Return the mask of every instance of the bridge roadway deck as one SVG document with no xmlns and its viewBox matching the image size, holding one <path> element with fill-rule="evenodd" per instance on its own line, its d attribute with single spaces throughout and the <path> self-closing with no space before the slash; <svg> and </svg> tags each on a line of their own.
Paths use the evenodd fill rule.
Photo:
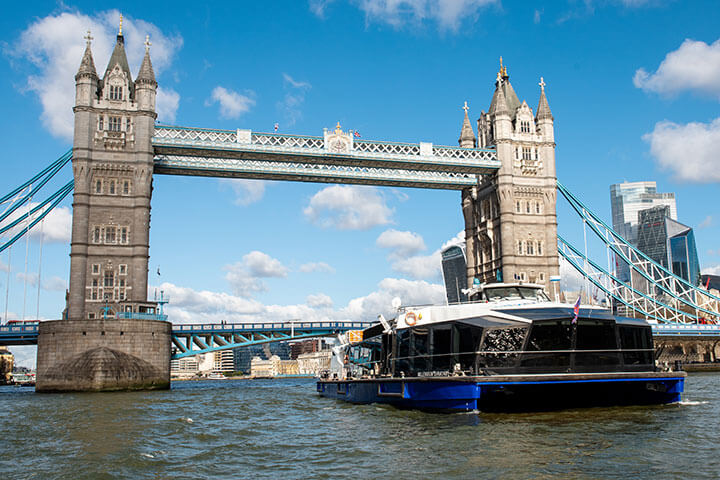
<svg viewBox="0 0 720 480">
<path fill-rule="evenodd" d="M 298 322 L 289 322 L 237 323 L 221 324 L 180 324 L 172 326 L 172 341 L 176 351 L 173 358 L 180 358 L 207 352 L 256 344 L 328 336 L 352 330 L 367 328 L 372 322 L 352 322 L 348 321 L 328 322 Z M 39 322 L 28 321 L 0 325 L 0 345 L 8 346 L 23 345 L 37 345 Z M 695 337 L 720 336 L 720 325 L 676 324 L 658 324 L 652 326 L 653 335 L 659 337 L 677 336 L 682 337 Z"/>
<path fill-rule="evenodd" d="M 405 143 L 359 140 L 344 132 L 340 134 L 342 148 L 333 147 L 334 143 L 326 139 L 337 135 L 321 137 L 260 133 L 243 130 L 236 131 L 179 127 L 157 126 L 152 141 L 155 152 L 155 173 L 164 174 L 228 177 L 332 183 L 344 183 L 431 188 L 456 190 L 477 184 L 478 176 L 496 172 L 500 166 L 496 150 L 438 146 L 427 143 Z"/>
</svg>

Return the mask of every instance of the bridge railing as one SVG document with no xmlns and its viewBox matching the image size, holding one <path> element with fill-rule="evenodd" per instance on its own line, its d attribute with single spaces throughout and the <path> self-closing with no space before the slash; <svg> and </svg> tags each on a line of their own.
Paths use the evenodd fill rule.
<svg viewBox="0 0 720 480">
<path fill-rule="evenodd" d="M 274 322 L 252 323 L 200 324 L 183 324 L 173 325 L 172 329 L 173 333 L 195 333 L 225 331 L 229 332 L 236 331 L 255 331 L 262 330 L 269 331 L 273 330 L 312 329 L 363 329 L 372 326 L 373 322 L 299 322 Z"/>
</svg>

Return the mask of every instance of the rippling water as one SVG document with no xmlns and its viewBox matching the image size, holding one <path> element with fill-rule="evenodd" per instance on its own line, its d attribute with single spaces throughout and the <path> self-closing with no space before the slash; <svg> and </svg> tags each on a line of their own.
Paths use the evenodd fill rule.
<svg viewBox="0 0 720 480">
<path fill-rule="evenodd" d="M 431 414 L 375 405 L 352 405 L 316 396 L 313 380 L 303 379 L 175 382 L 171 391 L 97 394 L 35 394 L 30 388 L 0 387 L 0 446 L 0 476 L 9 479 L 82 479 L 127 478 L 168 479 L 226 478 L 281 479 L 312 478 L 324 479 L 365 478 L 421 479 L 426 478 L 578 478 L 667 479 L 720 477 L 720 447 L 716 444 L 720 425 L 720 374 L 695 374 L 688 377 L 683 404 L 657 407 L 600 408 L 535 414 Z"/>
</svg>

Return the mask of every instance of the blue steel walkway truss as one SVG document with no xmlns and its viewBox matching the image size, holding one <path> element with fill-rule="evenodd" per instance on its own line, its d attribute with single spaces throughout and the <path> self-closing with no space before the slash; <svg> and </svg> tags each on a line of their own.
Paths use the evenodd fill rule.
<svg viewBox="0 0 720 480">
<path fill-rule="evenodd" d="M 267 343 L 294 340 L 331 336 L 351 330 L 356 330 L 367 328 L 372 323 L 343 321 L 331 322 L 298 322 L 285 322 L 234 324 L 198 324 L 174 325 L 172 331 L 173 359 L 177 359 L 210 352 Z"/>
</svg>

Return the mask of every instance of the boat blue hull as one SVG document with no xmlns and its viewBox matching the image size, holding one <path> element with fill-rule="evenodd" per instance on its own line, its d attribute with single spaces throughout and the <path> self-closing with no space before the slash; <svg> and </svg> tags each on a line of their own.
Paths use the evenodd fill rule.
<svg viewBox="0 0 720 480">
<path fill-rule="evenodd" d="M 322 396 L 357 403 L 384 403 L 399 407 L 430 410 L 471 411 L 538 411 L 593 406 L 667 404 L 680 401 L 684 385 L 685 373 L 658 376 L 654 374 L 631 376 L 596 378 L 586 375 L 568 375 L 564 378 L 531 379 L 526 376 L 516 379 L 505 378 L 493 381 L 491 377 L 373 379 L 365 379 L 338 381 L 322 380 L 317 382 L 317 391 Z"/>
</svg>

